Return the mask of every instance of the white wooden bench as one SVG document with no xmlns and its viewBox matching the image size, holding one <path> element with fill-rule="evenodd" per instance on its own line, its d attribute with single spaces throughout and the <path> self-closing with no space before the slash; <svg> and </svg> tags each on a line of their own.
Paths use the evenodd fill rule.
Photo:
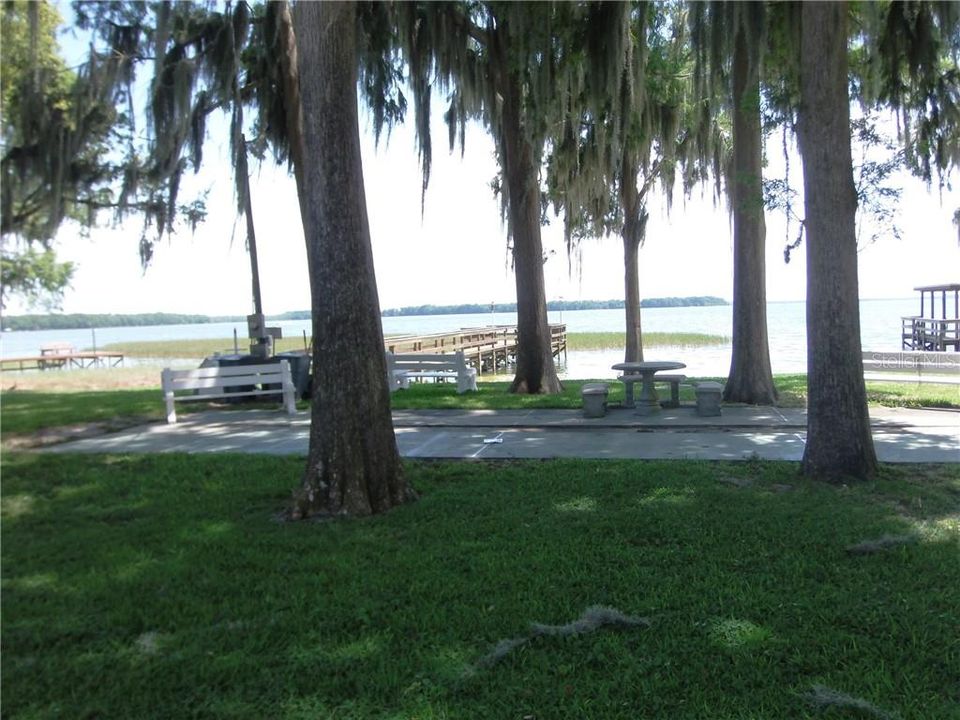
<svg viewBox="0 0 960 720">
<path fill-rule="evenodd" d="M 75 348 L 70 342 L 55 342 L 42 345 L 40 349 L 41 355 L 69 355 L 76 352 Z"/>
<path fill-rule="evenodd" d="M 284 406 L 288 414 L 296 414 L 295 401 L 296 393 L 288 360 L 282 360 L 278 363 L 201 368 L 188 370 L 173 370 L 165 367 L 162 372 L 162 388 L 165 401 L 168 423 L 177 423 L 174 401 L 209 401 L 251 396 L 276 395 L 282 392 Z"/>
<path fill-rule="evenodd" d="M 401 389 L 407 389 L 411 379 L 433 378 L 439 380 L 455 379 L 457 383 L 457 392 L 461 394 L 470 390 L 477 391 L 477 370 L 466 362 L 463 351 L 447 354 L 402 353 L 402 354 L 387 353 L 388 379 L 391 392 Z"/>
<path fill-rule="evenodd" d="M 863 351 L 862 358 L 865 380 L 901 383 L 910 382 L 940 384 L 960 384 L 960 353 L 952 352 L 922 351 Z"/>
</svg>

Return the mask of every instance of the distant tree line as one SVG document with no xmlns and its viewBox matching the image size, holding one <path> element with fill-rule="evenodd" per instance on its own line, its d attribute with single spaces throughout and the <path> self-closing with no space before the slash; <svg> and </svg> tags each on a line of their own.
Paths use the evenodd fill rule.
<svg viewBox="0 0 960 720">
<path fill-rule="evenodd" d="M 54 330 L 114 327 L 195 324 L 227 322 L 246 322 L 245 316 L 216 316 L 163 313 L 121 314 L 76 314 L 31 314 L 3 317 L 0 321 L 3 330 L 21 331 L 34 330 Z M 516 312 L 516 303 L 472 304 L 435 306 L 427 305 L 388 309 L 381 314 L 385 317 L 460 314 L 502 313 Z M 643 299 L 640 305 L 644 308 L 728 305 L 724 299 L 710 296 Z M 547 305 L 549 311 L 573 310 L 624 309 L 624 300 L 549 301 Z M 270 316 L 269 320 L 311 320 L 310 310 L 288 312 Z"/>
<path fill-rule="evenodd" d="M 301 311 L 291 311 L 276 315 L 270 316 L 266 319 L 279 321 L 294 320 L 311 320 L 311 312 L 308 310 L 303 310 Z"/>
<path fill-rule="evenodd" d="M 641 308 L 674 307 L 681 307 L 716 306 L 729 305 L 729 302 L 721 298 L 712 296 L 695 296 L 693 297 L 678 297 L 656 298 L 643 299 L 640 304 Z"/>
<path fill-rule="evenodd" d="M 481 304 L 471 303 L 467 304 L 436 306 L 426 305 L 387 309 L 382 312 L 383 317 L 430 315 L 498 313 L 516 312 L 516 303 L 497 303 Z M 729 305 L 727 301 L 721 298 L 710 296 L 698 296 L 694 297 L 675 297 L 643 299 L 640 307 L 647 308 Z M 556 300 L 547 302 L 547 309 L 551 311 L 574 310 L 624 309 L 624 299 L 611 299 L 609 300 L 582 300 L 574 301 Z"/>
<path fill-rule="evenodd" d="M 240 316 L 228 316 L 214 317 L 203 315 L 193 315 L 162 313 L 145 313 L 143 314 L 33 314 L 3 317 L 0 321 L 3 330 L 23 331 L 30 330 L 56 330 L 113 327 L 168 325 L 222 322 L 245 322 L 245 318 Z"/>
</svg>

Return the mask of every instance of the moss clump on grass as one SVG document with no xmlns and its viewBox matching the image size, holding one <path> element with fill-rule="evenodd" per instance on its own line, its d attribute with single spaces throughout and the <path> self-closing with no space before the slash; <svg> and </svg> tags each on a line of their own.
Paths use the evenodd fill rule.
<svg viewBox="0 0 960 720">
<path fill-rule="evenodd" d="M 877 539 L 867 540 L 861 542 L 847 547 L 846 550 L 850 555 L 865 555 L 874 554 L 889 549 L 917 542 L 918 538 L 914 533 L 907 535 L 885 535 Z"/>
<path fill-rule="evenodd" d="M 808 703 L 822 710 L 831 708 L 850 709 L 883 720 L 899 720 L 900 715 L 885 710 L 861 698 L 844 693 L 822 685 L 815 685 L 804 697 Z"/>
<path fill-rule="evenodd" d="M 503 659 L 515 649 L 538 637 L 568 637 L 592 633 L 604 627 L 624 628 L 649 627 L 651 622 L 645 618 L 629 616 L 614 608 L 598 606 L 591 606 L 584 611 L 579 618 L 563 625 L 550 625 L 538 623 L 531 623 L 527 635 L 522 637 L 500 640 L 493 649 L 479 660 L 474 668 L 468 668 L 465 675 L 471 678 L 478 669 L 491 667 Z"/>
</svg>

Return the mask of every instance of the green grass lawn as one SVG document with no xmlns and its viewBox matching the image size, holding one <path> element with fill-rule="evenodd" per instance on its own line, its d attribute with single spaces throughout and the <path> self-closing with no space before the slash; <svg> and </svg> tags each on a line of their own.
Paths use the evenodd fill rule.
<svg viewBox="0 0 960 720">
<path fill-rule="evenodd" d="M 2 411 L 0 415 L 0 432 L 9 436 L 19 436 L 46 429 L 84 423 L 102 422 L 123 425 L 164 421 L 167 416 L 161 388 L 152 389 L 125 389 L 98 391 L 54 392 L 39 390 L 3 392 L 2 397 Z M 279 404 L 255 399 L 243 398 L 251 401 L 236 403 L 207 403 L 203 402 L 177 403 L 176 410 L 178 415 L 214 408 L 227 409 L 279 408 Z M 298 401 L 297 407 L 302 410 L 308 408 L 308 401 Z"/>
<path fill-rule="evenodd" d="M 118 418 L 152 420 L 165 418 L 165 411 L 160 387 L 156 389 L 132 389 L 97 391 L 58 392 L 36 391 L 5 391 L 0 398 L 0 432 L 6 434 L 30 433 L 41 429 L 87 422 L 110 421 Z"/>
<path fill-rule="evenodd" d="M 899 383 L 867 381 L 866 386 L 868 404 L 889 407 L 922 408 L 947 408 L 960 409 L 960 389 L 957 385 L 911 382 L 907 381 Z M 775 375 L 774 380 L 781 395 L 780 404 L 787 406 L 806 407 L 807 392 L 806 388 L 807 377 L 804 373 L 795 375 Z"/>
<path fill-rule="evenodd" d="M 794 464 L 663 462 L 434 463 L 405 466 L 421 500 L 382 516 L 358 521 L 286 524 L 274 520 L 300 476 L 303 459 L 249 456 L 58 456 L 8 452 L 4 457 L 2 496 L 3 717 L 15 718 L 600 718 L 872 718 L 865 710 L 819 709 L 804 698 L 818 684 L 898 718 L 956 718 L 960 700 L 960 592 L 960 477 L 955 467 L 887 467 L 879 481 L 840 487 L 802 481 Z M 650 624 L 565 637 L 530 636 L 530 623 L 566 624 L 594 605 L 647 619 Z M 853 555 L 846 547 L 883 536 L 910 536 L 915 541 L 868 555 Z M 482 662 L 501 640 L 528 639 L 496 662 Z"/>
<path fill-rule="evenodd" d="M 123 421 L 157 421 L 166 417 L 160 388 L 152 389 L 63 392 L 36 390 L 9 390 L 1 393 L 0 432 L 15 435 L 35 432 L 40 429 L 86 422 L 118 420 Z M 393 393 L 392 400 L 394 409 L 425 409 L 434 408 L 469 409 L 582 408 L 580 390 L 585 380 L 566 380 L 563 394 L 526 396 L 509 394 L 509 381 L 480 381 L 478 392 L 458 395 L 453 383 L 413 383 L 410 389 Z M 920 385 L 915 383 L 897 384 L 871 382 L 866 385 L 870 403 L 888 406 L 960 408 L 960 394 L 956 386 Z M 779 405 L 786 407 L 804 407 L 806 400 L 806 375 L 779 375 L 774 378 L 780 394 Z M 611 403 L 622 401 L 624 393 L 623 384 L 609 379 Z M 177 413 L 193 412 L 211 407 L 202 403 L 178 403 Z M 694 402 L 693 386 L 685 386 L 681 388 L 681 402 Z M 262 403 L 235 405 L 235 407 L 275 407 Z M 297 405 L 302 409 L 307 406 L 304 401 Z M 698 378 L 719 380 L 724 378 Z"/>
</svg>

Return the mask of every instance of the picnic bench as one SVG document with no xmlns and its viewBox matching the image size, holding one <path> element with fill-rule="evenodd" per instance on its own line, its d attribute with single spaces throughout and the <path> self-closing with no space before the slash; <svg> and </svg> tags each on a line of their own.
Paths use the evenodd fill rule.
<svg viewBox="0 0 960 720">
<path fill-rule="evenodd" d="M 876 351 L 863 351 L 862 358 L 865 380 L 888 382 L 909 382 L 939 384 L 960 384 L 960 353 L 953 352 L 895 351 L 888 352 Z"/>
<path fill-rule="evenodd" d="M 457 351 L 455 353 L 443 354 L 407 353 L 400 354 L 386 353 L 387 360 L 388 382 L 391 392 L 401 389 L 407 389 L 412 379 L 432 378 L 436 380 L 457 380 L 457 393 L 461 394 L 470 390 L 477 391 L 477 370 L 466 362 L 463 351 Z"/>
<path fill-rule="evenodd" d="M 71 343 L 65 342 L 54 342 L 40 346 L 40 357 L 37 364 L 39 369 L 60 368 L 69 362 L 71 356 L 76 355 L 76 349 Z"/>
<path fill-rule="evenodd" d="M 283 405 L 289 415 L 296 414 L 295 404 L 296 390 L 292 380 L 290 365 L 286 359 L 277 363 L 220 367 L 216 366 L 185 370 L 162 369 L 162 389 L 165 401 L 168 423 L 177 423 L 174 401 L 211 401 L 254 396 L 275 396 L 281 392 Z"/>
</svg>

